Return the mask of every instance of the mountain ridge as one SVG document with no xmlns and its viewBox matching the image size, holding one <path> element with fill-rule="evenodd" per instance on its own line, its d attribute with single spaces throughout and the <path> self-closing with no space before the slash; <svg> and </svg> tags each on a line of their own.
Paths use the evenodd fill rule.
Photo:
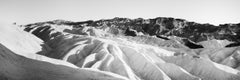
<svg viewBox="0 0 240 80">
<path fill-rule="evenodd" d="M 136 18 L 137 19 L 123 18 L 116 17 L 112 19 L 103 19 L 94 21 L 92 20 L 77 22 L 62 20 L 57 20 L 42 22 L 25 25 L 27 26 L 36 25 L 40 25 L 45 23 L 59 25 L 69 25 L 77 28 L 80 27 L 86 26 L 97 27 L 107 27 L 116 28 L 125 31 L 125 35 L 128 30 L 132 30 L 129 36 L 136 36 L 138 32 L 142 33 L 145 35 L 156 36 L 160 38 L 163 38 L 168 39 L 169 36 L 176 36 L 181 38 L 185 38 L 196 43 L 204 41 L 216 39 L 219 40 L 227 40 L 233 42 L 236 44 L 240 43 L 240 23 L 234 24 L 221 24 L 217 26 L 211 24 L 205 23 L 207 24 L 202 24 L 194 22 L 190 22 L 184 19 L 173 18 L 169 17 L 159 17 L 150 19 Z"/>
</svg>

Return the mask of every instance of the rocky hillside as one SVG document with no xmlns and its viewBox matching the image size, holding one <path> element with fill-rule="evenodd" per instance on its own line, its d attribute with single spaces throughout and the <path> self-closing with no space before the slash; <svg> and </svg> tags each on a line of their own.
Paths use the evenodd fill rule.
<svg viewBox="0 0 240 80">
<path fill-rule="evenodd" d="M 42 22 L 19 26 L 4 25 L 0 25 L 0 79 L 3 80 L 240 80 L 240 47 L 235 43 L 239 42 L 238 38 L 239 34 L 238 28 L 239 24 L 232 24 L 216 26 L 208 24 L 200 24 L 180 19 L 166 18 L 159 17 L 154 19 L 137 19 L 117 18 L 105 20 L 91 21 L 77 22 L 58 20 Z"/>
<path fill-rule="evenodd" d="M 236 24 L 223 24 L 216 26 L 209 24 L 201 24 L 193 22 L 190 22 L 183 19 L 176 19 L 172 18 L 160 17 L 152 19 L 144 19 L 140 18 L 136 19 L 120 18 L 116 17 L 117 18 L 110 19 L 106 19 L 94 21 L 88 20 L 90 21 L 76 22 L 66 21 L 62 20 L 58 20 L 46 22 L 47 23 L 52 24 L 56 24 L 61 25 L 59 24 L 71 25 L 75 27 L 85 26 L 102 27 L 110 27 L 117 28 L 123 30 L 132 29 L 138 31 L 136 32 L 141 32 L 144 34 L 160 36 L 176 36 L 189 39 L 194 42 L 198 42 L 215 39 L 222 40 L 226 39 L 227 40 L 235 42 L 240 42 L 240 23 Z M 28 26 L 32 25 L 34 24 L 30 24 Z M 39 24 L 43 24 L 41 23 L 36 23 Z"/>
</svg>

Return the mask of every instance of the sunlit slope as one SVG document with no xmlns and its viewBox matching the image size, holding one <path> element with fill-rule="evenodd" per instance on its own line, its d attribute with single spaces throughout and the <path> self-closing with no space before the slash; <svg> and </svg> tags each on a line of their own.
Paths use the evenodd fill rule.
<svg viewBox="0 0 240 80">
<path fill-rule="evenodd" d="M 3 80 L 117 80 L 126 80 L 128 79 L 124 77 L 119 75 L 107 72 L 100 71 L 92 69 L 79 68 L 76 66 L 70 63 L 64 61 L 46 57 L 41 55 L 35 54 L 39 51 L 41 51 L 41 40 L 31 34 L 22 31 L 15 26 L 3 25 L 1 24 L 0 31 L 1 29 L 0 50 L 0 79 Z"/>
</svg>

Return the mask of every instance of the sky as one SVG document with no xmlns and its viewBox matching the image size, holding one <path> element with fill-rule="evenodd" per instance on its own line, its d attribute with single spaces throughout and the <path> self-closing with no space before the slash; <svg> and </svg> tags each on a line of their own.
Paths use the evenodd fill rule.
<svg viewBox="0 0 240 80">
<path fill-rule="evenodd" d="M 15 22 L 18 24 L 26 24 L 30 23 L 47 21 L 59 19 L 74 21 L 98 20 L 101 19 L 108 19 L 116 17 L 122 17 L 134 19 L 135 18 L 144 18 L 146 19 L 160 17 L 169 17 L 185 19 L 189 21 L 192 21 L 200 23 L 208 23 L 216 25 L 220 24 L 229 23 L 240 23 L 240 0 L 0 0 L 0 22 L 11 22 L 11 23 Z"/>
</svg>

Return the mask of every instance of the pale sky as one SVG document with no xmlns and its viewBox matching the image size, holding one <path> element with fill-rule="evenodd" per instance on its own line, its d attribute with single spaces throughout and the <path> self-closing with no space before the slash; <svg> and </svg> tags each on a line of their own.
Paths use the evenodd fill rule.
<svg viewBox="0 0 240 80">
<path fill-rule="evenodd" d="M 0 22 L 17 22 L 17 24 L 24 24 L 37 22 L 53 20 L 57 19 L 61 19 L 73 21 L 97 20 L 102 19 L 107 19 L 116 17 L 137 18 L 146 18 L 144 19 L 159 17 L 169 17 L 180 18 L 200 23 L 208 23 L 216 25 L 226 23 L 240 23 L 240 0 L 0 0 Z"/>
</svg>

